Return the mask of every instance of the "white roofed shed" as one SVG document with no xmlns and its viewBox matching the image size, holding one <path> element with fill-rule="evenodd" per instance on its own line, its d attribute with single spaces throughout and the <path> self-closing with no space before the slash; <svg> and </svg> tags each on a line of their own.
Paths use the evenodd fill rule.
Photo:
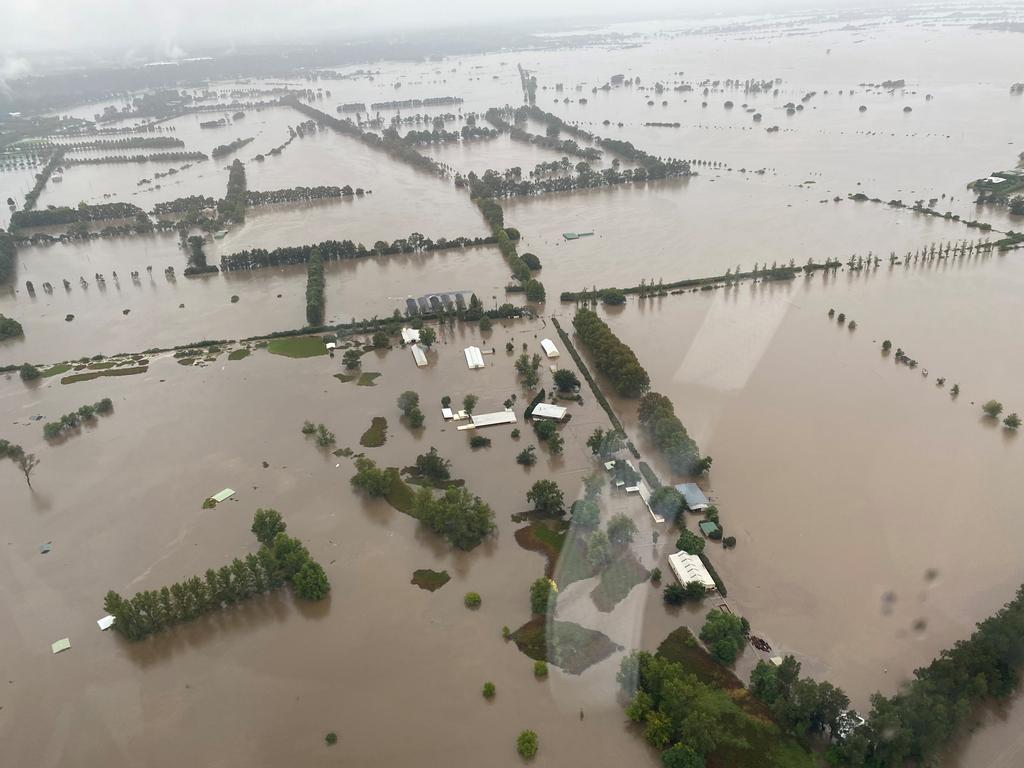
<svg viewBox="0 0 1024 768">
<path fill-rule="evenodd" d="M 715 582 L 701 560 L 697 555 L 692 555 L 680 550 L 668 558 L 670 566 L 679 582 L 684 585 L 694 581 L 701 583 L 709 591 L 716 589 Z"/>
</svg>

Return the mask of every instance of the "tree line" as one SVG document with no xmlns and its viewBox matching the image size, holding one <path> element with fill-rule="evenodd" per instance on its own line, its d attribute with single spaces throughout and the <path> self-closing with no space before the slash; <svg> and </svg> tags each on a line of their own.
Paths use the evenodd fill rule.
<svg viewBox="0 0 1024 768">
<path fill-rule="evenodd" d="M 438 162 L 417 152 L 411 145 L 405 143 L 394 128 L 385 129 L 381 136 L 363 130 L 349 119 L 339 119 L 294 99 L 286 99 L 285 103 L 316 120 L 318 123 L 326 125 L 341 133 L 358 139 L 368 146 L 385 152 L 396 159 L 440 176 L 446 176 L 445 168 Z"/>
<path fill-rule="evenodd" d="M 463 98 L 448 96 L 446 97 L 433 97 L 425 99 L 413 99 L 388 101 L 371 103 L 370 108 L 374 111 L 382 110 L 414 108 L 418 107 L 449 106 L 463 103 Z"/>
<path fill-rule="evenodd" d="M 520 290 L 524 291 L 529 301 L 542 302 L 547 298 L 543 284 L 531 276 L 531 267 L 518 253 L 516 244 L 520 237 L 518 230 L 504 226 L 503 210 L 498 202 L 489 197 L 479 197 L 471 193 L 471 198 L 478 208 L 494 234 L 495 241 L 508 264 L 514 277 L 519 283 L 518 289 L 507 285 L 506 291 Z M 534 256 L 537 265 L 536 269 L 540 268 L 539 260 Z"/>
<path fill-rule="evenodd" d="M 318 600 L 327 596 L 330 585 L 323 568 L 314 560 L 301 542 L 285 533 L 286 525 L 275 510 L 257 510 L 252 529 L 262 545 L 257 553 L 238 558 L 216 570 L 208 568 L 203 577 L 196 576 L 160 589 L 140 592 L 127 599 L 112 590 L 105 596 L 104 609 L 115 618 L 114 629 L 131 641 L 137 641 L 175 625 L 193 620 L 203 615 L 279 588 L 290 582 L 297 595 L 303 599 Z"/>
<path fill-rule="evenodd" d="M 472 171 L 464 178 L 456 176 L 456 186 L 469 186 L 471 193 L 476 196 L 501 198 L 506 197 L 533 196 L 558 192 L 565 192 L 635 183 L 641 183 L 654 179 L 665 178 L 665 175 L 654 175 L 645 167 L 620 169 L 616 167 L 606 168 L 599 171 L 593 169 L 584 160 L 575 165 L 576 173 L 545 178 L 524 178 L 520 167 L 498 171 L 488 168 L 481 177 Z M 668 175 L 690 175 L 686 172 Z"/>
<path fill-rule="evenodd" d="M 245 221 L 246 193 L 246 174 L 244 164 L 236 158 L 230 167 L 228 183 L 225 198 L 217 202 L 217 209 L 221 218 L 227 222 L 241 223 Z"/>
<path fill-rule="evenodd" d="M 43 427 L 44 437 L 49 440 L 56 439 L 65 433 L 78 429 L 83 422 L 88 423 L 95 422 L 97 415 L 106 415 L 113 412 L 113 405 L 110 398 L 105 398 L 91 405 L 83 405 L 75 411 L 64 415 L 57 421 L 45 423 Z"/>
<path fill-rule="evenodd" d="M 710 457 L 701 457 L 698 447 L 674 412 L 674 406 L 667 396 L 654 392 L 649 392 L 641 398 L 638 411 L 638 419 L 641 426 L 655 445 L 664 455 L 672 469 L 679 474 L 692 475 L 702 474 L 710 468 L 712 461 Z"/>
<path fill-rule="evenodd" d="M 177 138 L 166 136 L 159 137 L 128 137 L 117 139 L 98 139 L 66 143 L 58 145 L 65 150 L 94 149 L 102 150 L 145 148 L 152 149 L 166 149 L 184 147 L 186 142 Z"/>
<path fill-rule="evenodd" d="M 314 247 L 307 262 L 306 313 L 307 324 L 316 327 L 321 326 L 324 320 L 325 306 L 325 298 L 324 293 L 325 283 L 323 261 L 319 249 Z"/>
<path fill-rule="evenodd" d="M 360 188 L 354 190 L 349 184 L 342 187 L 334 186 L 318 186 L 310 187 L 298 186 L 286 189 L 267 191 L 246 191 L 246 205 L 255 206 L 345 197 L 364 194 L 364 190 Z"/>
<path fill-rule="evenodd" d="M 35 177 L 36 181 L 33 187 L 25 196 L 23 210 L 31 210 L 34 208 L 38 198 L 52 174 L 62 163 L 64 156 L 64 149 L 56 149 L 43 168 Z"/>
<path fill-rule="evenodd" d="M 112 164 L 158 162 L 203 161 L 209 158 L 205 153 L 195 151 L 183 151 L 181 152 L 166 152 L 149 154 L 123 155 L 118 155 L 90 158 L 66 158 L 63 163 L 64 166 L 83 165 Z"/>
<path fill-rule="evenodd" d="M 17 250 L 14 238 L 6 231 L 0 229 L 0 284 L 5 282 L 13 275 Z"/>
<path fill-rule="evenodd" d="M 212 209 L 216 205 L 216 201 L 212 196 L 192 195 L 163 202 L 159 202 L 154 205 L 154 213 L 159 215 L 173 213 L 180 213 L 195 210 Z"/>
<path fill-rule="evenodd" d="M 391 255 L 401 253 L 411 253 L 460 248 L 472 245 L 492 245 L 497 243 L 497 237 L 458 237 L 453 239 L 439 238 L 435 241 L 418 233 L 413 233 L 406 238 L 401 238 L 390 243 L 378 240 L 369 250 L 361 243 L 357 244 L 350 240 L 336 241 L 324 241 L 315 245 L 287 246 L 271 250 L 261 249 L 249 249 L 221 256 L 221 268 L 225 271 L 246 270 L 306 263 L 314 248 L 319 249 L 323 259 L 327 261 L 345 260 L 377 255 Z"/>
<path fill-rule="evenodd" d="M 77 222 L 132 218 L 140 214 L 145 215 L 144 211 L 134 204 L 119 202 L 90 205 L 82 202 L 75 208 L 65 206 L 57 207 L 50 207 L 40 210 L 27 210 L 15 211 L 11 217 L 10 227 L 12 231 L 19 228 L 65 225 Z"/>
<path fill-rule="evenodd" d="M 589 350 L 599 371 L 606 375 L 619 394 L 628 397 L 639 397 L 649 389 L 650 383 L 649 375 L 639 362 L 634 352 L 614 334 L 605 322 L 594 312 L 588 309 L 579 309 L 573 320 L 573 325 L 582 342 Z"/>
<path fill-rule="evenodd" d="M 886 697 L 876 693 L 871 700 L 872 708 L 865 725 L 855 730 L 830 750 L 830 758 L 835 764 L 871 768 L 899 768 L 909 763 L 928 764 L 958 735 L 965 724 L 974 719 L 980 707 L 989 700 L 1006 701 L 1018 690 L 1020 669 L 1024 660 L 1024 589 L 1022 585 L 1014 599 L 992 616 L 979 623 L 970 638 L 958 642 L 925 667 L 915 670 L 913 679 L 895 695 Z"/>
<path fill-rule="evenodd" d="M 252 136 L 247 138 L 238 138 L 227 144 L 223 144 L 213 148 L 210 155 L 215 158 L 223 157 L 232 153 L 255 140 Z"/>
<path fill-rule="evenodd" d="M 530 108 L 526 106 L 521 106 L 512 113 L 516 124 L 510 124 L 503 116 L 511 110 L 488 109 L 484 117 L 498 129 L 508 133 L 512 139 L 542 147 L 567 155 L 580 157 L 590 161 L 599 160 L 602 154 L 600 150 L 590 147 L 582 148 L 572 139 L 562 140 L 558 138 L 557 127 L 553 128 L 549 135 L 543 136 L 531 133 L 522 128 L 518 125 L 525 122 L 530 114 Z"/>
</svg>

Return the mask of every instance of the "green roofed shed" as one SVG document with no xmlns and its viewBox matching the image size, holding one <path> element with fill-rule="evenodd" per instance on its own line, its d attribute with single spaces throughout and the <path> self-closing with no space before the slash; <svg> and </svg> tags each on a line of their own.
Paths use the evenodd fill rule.
<svg viewBox="0 0 1024 768">
<path fill-rule="evenodd" d="M 224 501 L 234 495 L 235 491 L 229 488 L 226 488 L 211 497 L 215 502 L 219 503 Z"/>
<path fill-rule="evenodd" d="M 704 520 L 699 523 L 699 528 L 704 535 L 710 537 L 714 535 L 719 529 L 719 525 L 711 520 Z"/>
</svg>

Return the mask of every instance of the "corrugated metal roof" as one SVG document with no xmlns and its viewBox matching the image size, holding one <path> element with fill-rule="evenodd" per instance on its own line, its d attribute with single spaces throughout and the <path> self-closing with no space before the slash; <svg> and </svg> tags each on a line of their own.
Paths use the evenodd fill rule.
<svg viewBox="0 0 1024 768">
<path fill-rule="evenodd" d="M 484 366 L 481 349 L 475 346 L 469 346 L 464 351 L 468 367 L 472 369 L 483 368 Z"/>
<path fill-rule="evenodd" d="M 532 414 L 533 417 L 547 418 L 559 420 L 564 419 L 567 413 L 567 408 L 560 406 L 542 402 L 537 404 L 533 409 Z"/>
<path fill-rule="evenodd" d="M 475 414 L 471 416 L 471 420 L 474 427 L 490 426 L 494 425 L 510 423 L 517 423 L 515 412 L 511 410 L 504 410 L 486 414 Z"/>
<path fill-rule="evenodd" d="M 696 581 L 701 583 L 707 590 L 716 590 L 715 582 L 699 557 L 682 551 L 680 551 L 668 557 L 670 566 L 680 583 L 684 584 Z"/>
<path fill-rule="evenodd" d="M 710 501 L 699 487 L 694 483 L 679 484 L 675 486 L 676 490 L 680 492 L 690 509 L 695 509 L 708 506 Z"/>
</svg>

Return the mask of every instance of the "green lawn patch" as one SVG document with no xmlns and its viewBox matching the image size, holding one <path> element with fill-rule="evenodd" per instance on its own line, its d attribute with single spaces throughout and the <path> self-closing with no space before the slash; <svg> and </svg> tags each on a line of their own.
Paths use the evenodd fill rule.
<svg viewBox="0 0 1024 768">
<path fill-rule="evenodd" d="M 457 488 L 465 485 L 465 480 L 461 479 L 450 478 L 446 480 L 439 480 L 421 475 L 416 466 L 408 466 L 401 469 L 401 474 L 405 479 L 406 482 L 412 485 L 427 487 L 441 491 L 445 491 L 451 488 Z"/>
<path fill-rule="evenodd" d="M 555 568 L 564 543 L 569 524 L 564 521 L 546 521 L 536 521 L 515 531 L 514 535 L 516 542 L 525 550 L 538 552 L 546 558 L 545 573 L 546 578 L 554 579 Z"/>
<path fill-rule="evenodd" d="M 522 652 L 530 658 L 553 664 L 571 674 L 578 674 L 622 648 L 602 633 L 571 622 L 548 621 L 543 617 L 535 617 L 511 634 L 511 638 Z"/>
<path fill-rule="evenodd" d="M 101 361 L 99 362 L 95 362 L 88 364 L 87 368 L 91 370 L 106 370 L 114 367 L 116 363 L 113 361 Z"/>
<path fill-rule="evenodd" d="M 60 380 L 61 384 L 70 384 L 83 381 L 86 381 L 106 376 L 121 376 L 145 373 L 148 369 L 148 365 L 128 368 L 124 368 L 94 371 L 73 374 L 69 376 L 64 377 Z"/>
<path fill-rule="evenodd" d="M 444 586 L 450 580 L 450 576 L 447 571 L 436 571 L 429 569 L 421 569 L 414 571 L 411 582 L 421 588 L 432 592 Z"/>
<path fill-rule="evenodd" d="M 603 612 L 610 612 L 618 602 L 624 599 L 636 585 L 648 582 L 651 573 L 636 559 L 632 552 L 627 552 L 614 560 L 601 574 L 600 580 L 591 593 L 591 597 L 596 607 Z"/>
<path fill-rule="evenodd" d="M 680 627 L 669 634 L 658 647 L 656 654 L 683 665 L 687 671 L 695 675 L 700 681 L 713 686 L 729 690 L 742 688 L 743 684 L 734 673 L 715 660 L 686 627 Z"/>
<path fill-rule="evenodd" d="M 247 357 L 251 354 L 251 350 L 248 348 L 239 348 L 229 353 L 228 358 L 229 361 L 234 361 L 241 360 Z"/>
<path fill-rule="evenodd" d="M 59 363 L 41 372 L 42 377 L 50 377 L 56 375 L 62 374 L 72 369 L 72 366 L 67 363 Z"/>
<path fill-rule="evenodd" d="M 357 376 L 353 375 L 339 373 L 334 375 L 334 377 L 343 383 L 349 382 L 355 379 Z"/>
<path fill-rule="evenodd" d="M 370 428 L 364 432 L 360 439 L 360 444 L 365 447 L 379 447 L 385 444 L 387 437 L 387 420 L 383 417 L 373 417 Z"/>
<path fill-rule="evenodd" d="M 269 353 L 294 358 L 304 358 L 327 354 L 327 349 L 321 337 L 317 336 L 295 336 L 275 339 L 270 342 L 267 348 Z"/>
<path fill-rule="evenodd" d="M 375 386 L 374 381 L 382 375 L 377 372 L 364 372 L 359 375 L 357 382 L 356 381 L 357 386 Z"/>
<path fill-rule="evenodd" d="M 396 469 L 393 474 L 393 481 L 390 488 L 385 495 L 385 498 L 392 507 L 399 511 L 412 517 L 416 517 L 413 511 L 414 490 L 402 480 Z"/>
</svg>

